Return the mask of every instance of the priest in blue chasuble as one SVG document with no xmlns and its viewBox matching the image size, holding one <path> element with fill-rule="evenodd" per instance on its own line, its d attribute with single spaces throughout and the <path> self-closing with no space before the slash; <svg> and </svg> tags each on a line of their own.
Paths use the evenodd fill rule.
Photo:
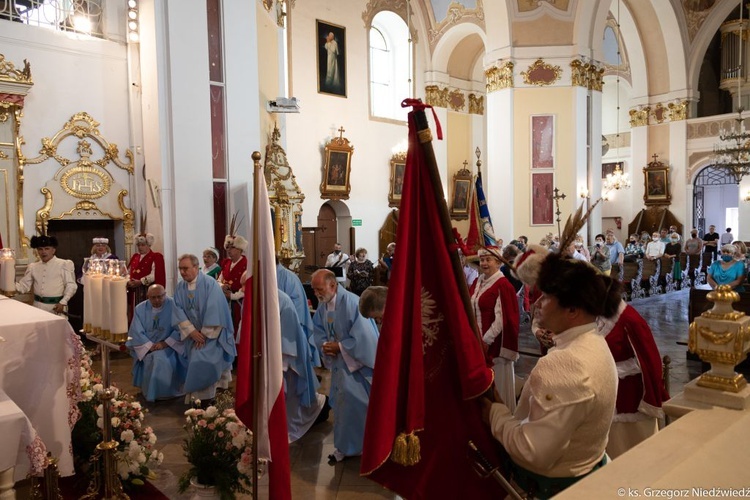
<svg viewBox="0 0 750 500">
<path fill-rule="evenodd" d="M 185 353 L 187 360 L 187 370 L 184 388 L 187 404 L 193 399 L 210 400 L 215 397 L 217 388 L 228 388 L 231 377 L 232 363 L 237 353 L 235 345 L 232 319 L 228 304 L 220 286 L 217 281 L 200 272 L 198 258 L 194 255 L 186 254 L 179 257 L 178 266 L 182 279 L 177 285 L 174 297 L 176 322 L 180 331 L 181 338 L 185 343 Z"/>
<path fill-rule="evenodd" d="M 136 306 L 133 319 L 128 334 L 129 339 L 126 344 L 135 360 L 132 371 L 133 385 L 140 388 L 146 400 L 152 402 L 158 399 L 178 397 L 183 394 L 183 386 L 187 361 L 184 357 L 184 344 L 180 337 L 180 332 L 173 320 L 174 300 L 166 295 L 164 287 L 158 284 L 153 284 L 147 290 L 147 300 Z"/>
</svg>

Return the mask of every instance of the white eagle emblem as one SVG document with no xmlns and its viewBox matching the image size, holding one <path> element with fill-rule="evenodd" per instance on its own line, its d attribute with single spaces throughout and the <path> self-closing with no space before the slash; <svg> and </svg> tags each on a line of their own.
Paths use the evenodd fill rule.
<svg viewBox="0 0 750 500">
<path fill-rule="evenodd" d="M 443 321 L 444 317 L 442 313 L 436 311 L 436 303 L 429 291 L 422 287 L 421 298 L 421 313 L 423 344 L 423 354 L 426 348 L 432 346 L 436 339 L 440 327 L 439 323 Z"/>
</svg>

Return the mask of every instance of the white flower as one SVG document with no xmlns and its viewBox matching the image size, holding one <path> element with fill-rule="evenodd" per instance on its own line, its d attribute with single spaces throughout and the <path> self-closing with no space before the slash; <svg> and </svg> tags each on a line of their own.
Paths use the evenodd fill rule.
<svg viewBox="0 0 750 500">
<path fill-rule="evenodd" d="M 155 434 L 153 433 L 151 433 L 148 438 L 148 442 L 153 445 L 157 442 L 157 438 Z"/>
<path fill-rule="evenodd" d="M 144 464 L 147 460 L 147 459 L 144 453 L 141 452 L 137 457 L 137 462 L 140 464 Z"/>
<path fill-rule="evenodd" d="M 103 417 L 102 419 L 101 417 L 97 419 L 97 427 L 103 429 Z"/>
<path fill-rule="evenodd" d="M 164 456 L 162 452 L 160 452 L 158 453 L 157 464 L 161 465 L 160 464 L 163 462 Z"/>
<path fill-rule="evenodd" d="M 130 473 L 128 463 L 123 460 L 117 460 L 117 473 L 119 474 L 120 478 L 124 480 L 127 479 Z"/>
<path fill-rule="evenodd" d="M 195 399 L 194 401 L 193 399 L 193 404 L 196 406 L 200 406 L 201 404 L 201 400 L 199 399 Z"/>
<path fill-rule="evenodd" d="M 134 462 L 130 462 L 129 467 L 129 471 L 134 474 L 138 473 L 140 469 L 140 466 L 138 462 L 132 461 Z"/>
<path fill-rule="evenodd" d="M 231 433 L 234 434 L 239 430 L 239 426 L 237 423 L 233 422 L 228 422 L 226 425 L 227 430 Z"/>
<path fill-rule="evenodd" d="M 184 412 L 184 415 L 189 416 L 191 416 L 195 414 L 195 408 L 190 408 Z"/>
<path fill-rule="evenodd" d="M 103 407 L 102 405 L 98 405 L 96 408 L 96 413 L 98 417 L 103 417 Z"/>
<path fill-rule="evenodd" d="M 97 393 L 102 392 L 104 389 L 103 385 L 100 383 L 93 385 L 93 391 Z"/>
<path fill-rule="evenodd" d="M 112 417 L 111 420 L 111 425 L 114 427 L 118 427 L 120 424 L 120 419 L 117 417 Z"/>
<path fill-rule="evenodd" d="M 131 405 L 132 408 L 136 410 L 140 410 L 141 408 L 141 404 L 137 402 L 132 402 Z"/>
<path fill-rule="evenodd" d="M 205 413 L 205 417 L 208 418 L 212 418 L 217 416 L 219 412 L 217 408 L 213 406 L 209 406 L 206 410 Z"/>
<path fill-rule="evenodd" d="M 128 430 L 123 431 L 120 436 L 121 440 L 125 442 L 126 443 L 130 443 L 134 439 L 134 435 L 133 431 L 128 429 Z"/>
<path fill-rule="evenodd" d="M 82 393 L 83 402 L 84 401 L 90 401 L 93 397 L 94 394 L 92 390 L 87 390 Z"/>
<path fill-rule="evenodd" d="M 246 433 L 243 431 L 239 431 L 232 439 L 232 443 L 236 448 L 240 448 L 244 447 L 245 440 L 246 438 Z"/>
</svg>

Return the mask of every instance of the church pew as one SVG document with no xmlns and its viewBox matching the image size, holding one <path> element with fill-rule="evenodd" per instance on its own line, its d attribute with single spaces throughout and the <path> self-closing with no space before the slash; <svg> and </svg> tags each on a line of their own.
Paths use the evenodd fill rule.
<svg viewBox="0 0 750 500">
<path fill-rule="evenodd" d="M 661 270 L 661 263 L 659 259 L 653 260 L 643 259 L 643 264 L 641 286 L 645 288 L 649 296 L 657 295 L 663 293 L 663 289 L 659 281 L 659 277 Z"/>
<path fill-rule="evenodd" d="M 620 275 L 620 280 L 623 284 L 624 292 L 627 296 L 626 300 L 632 300 L 645 297 L 645 291 L 641 285 L 643 263 L 643 259 L 639 259 L 634 262 L 623 262 L 622 271 Z"/>
</svg>

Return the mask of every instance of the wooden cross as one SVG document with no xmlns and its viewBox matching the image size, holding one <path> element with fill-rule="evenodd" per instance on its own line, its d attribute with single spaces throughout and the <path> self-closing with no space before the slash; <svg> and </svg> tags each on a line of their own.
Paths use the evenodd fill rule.
<svg viewBox="0 0 750 500">
<path fill-rule="evenodd" d="M 340 134 L 340 139 L 343 139 L 343 134 L 345 131 L 345 130 L 342 125 L 338 130 Z"/>
<path fill-rule="evenodd" d="M 653 163 L 657 163 L 658 155 L 659 154 L 656 154 L 652 155 L 652 157 L 654 161 Z"/>
<path fill-rule="evenodd" d="M 559 207 L 559 202 L 562 198 L 563 201 L 566 197 L 566 195 L 560 191 L 556 186 L 553 190 L 555 194 L 550 197 L 554 200 L 556 207 L 556 219 L 558 230 L 558 236 L 561 240 L 561 233 L 560 224 L 561 220 L 560 215 L 561 215 L 561 211 Z"/>
</svg>

